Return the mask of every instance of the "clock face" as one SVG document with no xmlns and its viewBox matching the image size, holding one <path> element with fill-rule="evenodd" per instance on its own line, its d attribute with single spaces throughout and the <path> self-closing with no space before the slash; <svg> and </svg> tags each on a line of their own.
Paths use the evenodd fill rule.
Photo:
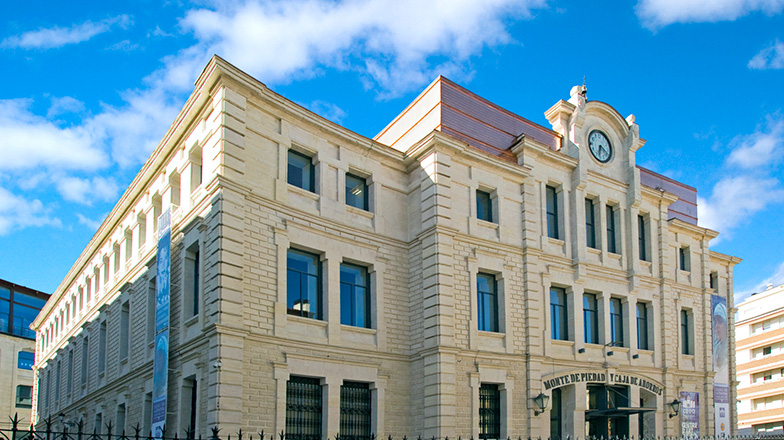
<svg viewBox="0 0 784 440">
<path fill-rule="evenodd" d="M 609 161 L 612 155 L 612 147 L 606 135 L 600 131 L 596 130 L 592 130 L 588 137 L 590 150 L 594 157 L 600 162 L 605 163 Z"/>
</svg>

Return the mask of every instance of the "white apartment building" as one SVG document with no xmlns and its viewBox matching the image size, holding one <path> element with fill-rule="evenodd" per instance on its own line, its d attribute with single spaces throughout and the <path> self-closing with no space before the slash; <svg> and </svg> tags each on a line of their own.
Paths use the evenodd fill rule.
<svg viewBox="0 0 784 440">
<path fill-rule="evenodd" d="M 709 250 L 717 232 L 698 226 L 696 190 L 636 165 L 636 156 L 645 143 L 633 115 L 624 118 L 609 104 L 589 99 L 580 86 L 544 113 L 552 127 L 543 127 L 496 105 L 440 76 L 374 139 L 366 138 L 298 106 L 217 56 L 212 58 L 176 120 L 37 318 L 37 421 L 61 413 L 100 431 L 109 420 L 120 430 L 140 423 L 148 433 L 165 414 L 168 435 L 190 428 L 205 436 L 214 425 L 226 432 L 284 432 L 295 439 L 382 436 L 489 438 L 604 435 L 678 435 L 684 431 L 731 433 L 736 423 L 732 357 L 714 370 L 716 346 L 733 351 L 732 267 L 741 260 Z M 709 318 L 723 309 L 726 332 L 719 336 Z M 161 303 L 160 292 L 170 287 L 170 302 Z M 171 240 L 162 227 L 170 211 Z M 158 340 L 165 332 L 168 352 Z"/>
</svg>

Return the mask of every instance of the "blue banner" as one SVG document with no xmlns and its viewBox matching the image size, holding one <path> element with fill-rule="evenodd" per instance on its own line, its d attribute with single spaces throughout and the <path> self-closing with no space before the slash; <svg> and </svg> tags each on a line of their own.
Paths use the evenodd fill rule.
<svg viewBox="0 0 784 440">
<path fill-rule="evenodd" d="M 156 280 L 156 328 L 154 359 L 152 417 L 152 437 L 158 439 L 163 438 L 166 419 L 168 377 L 169 331 L 170 307 L 171 231 L 171 212 L 168 208 L 158 219 L 157 271 Z"/>
<path fill-rule="evenodd" d="M 680 392 L 680 401 L 681 437 L 699 437 L 699 393 L 695 392 Z"/>
</svg>

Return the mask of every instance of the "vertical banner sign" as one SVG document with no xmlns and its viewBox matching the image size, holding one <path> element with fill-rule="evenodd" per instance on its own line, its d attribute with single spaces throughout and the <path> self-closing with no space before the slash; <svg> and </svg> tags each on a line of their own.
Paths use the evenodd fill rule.
<svg viewBox="0 0 784 440">
<path fill-rule="evenodd" d="M 681 403 L 680 408 L 681 430 L 681 437 L 699 437 L 699 393 L 695 392 L 680 392 L 680 399 Z"/>
<path fill-rule="evenodd" d="M 727 303 L 725 298 L 712 294 L 711 299 L 713 368 L 716 373 L 713 380 L 714 396 L 715 437 L 727 437 L 730 433 L 729 364 L 728 321 Z"/>
<path fill-rule="evenodd" d="M 166 420 L 168 371 L 170 300 L 170 284 L 171 212 L 168 208 L 158 219 L 158 235 L 156 289 L 155 340 L 153 384 L 152 419 L 152 438 L 161 439 L 164 434 L 163 430 Z"/>
</svg>

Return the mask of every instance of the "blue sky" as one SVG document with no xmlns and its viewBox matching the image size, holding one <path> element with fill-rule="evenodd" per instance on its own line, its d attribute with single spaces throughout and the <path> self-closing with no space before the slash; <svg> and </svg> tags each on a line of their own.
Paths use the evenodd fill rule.
<svg viewBox="0 0 784 440">
<path fill-rule="evenodd" d="M 232 1 L 130 1 L 69 3 L 30 0 L 5 4 L 0 34 L 0 162 L 0 278 L 52 293 L 170 124 L 193 88 L 193 83 L 212 54 L 218 54 L 288 98 L 363 135 L 373 137 L 440 73 L 499 105 L 548 127 L 543 112 L 586 78 L 588 98 L 607 102 L 624 115 L 633 114 L 647 143 L 637 154 L 639 164 L 698 188 L 700 225 L 722 232 L 711 249 L 745 259 L 735 270 L 735 295 L 741 298 L 770 284 L 784 283 L 784 66 L 784 0 L 639 0 L 635 2 L 515 0 L 463 1 L 380 0 Z"/>
</svg>

